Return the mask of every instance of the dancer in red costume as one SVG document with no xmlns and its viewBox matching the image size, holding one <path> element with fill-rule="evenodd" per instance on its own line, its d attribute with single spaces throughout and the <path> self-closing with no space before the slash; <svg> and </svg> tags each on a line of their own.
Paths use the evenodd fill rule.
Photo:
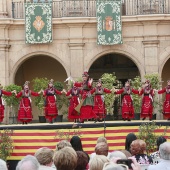
<svg viewBox="0 0 170 170">
<path fill-rule="evenodd" d="M 123 120 L 127 120 L 129 121 L 134 118 L 134 111 L 133 100 L 131 95 L 132 93 L 137 94 L 139 94 L 138 90 L 136 90 L 130 87 L 130 81 L 128 81 L 125 83 L 125 87 L 124 87 L 121 89 L 117 91 L 115 91 L 115 94 L 123 94 L 122 99 L 121 109 L 122 111 L 122 116 Z"/>
<path fill-rule="evenodd" d="M 141 110 L 141 114 L 140 117 L 144 119 L 141 120 L 145 120 L 147 116 L 148 117 L 149 117 L 150 120 L 152 120 L 153 106 L 153 102 L 154 90 L 152 88 L 149 80 L 146 80 L 145 83 L 145 85 L 139 93 L 139 95 L 143 95 L 142 102 Z"/>
<path fill-rule="evenodd" d="M 104 100 L 104 96 L 102 96 L 106 93 L 112 93 L 112 91 L 108 89 L 102 87 L 102 81 L 99 79 L 97 83 L 95 88 L 93 88 L 93 90 L 91 92 L 92 94 L 95 93 L 94 100 L 94 105 L 93 110 L 94 112 L 98 117 L 99 118 L 95 120 L 97 121 L 98 119 L 99 122 L 103 120 L 104 117 L 105 119 L 106 114 L 106 110 Z"/>
<path fill-rule="evenodd" d="M 4 118 L 4 110 L 5 110 L 2 98 L 3 95 L 10 96 L 12 95 L 12 92 L 7 92 L 9 91 L 2 90 L 2 87 L 0 83 L 0 122 L 2 122 Z"/>
<path fill-rule="evenodd" d="M 76 87 L 74 83 L 73 86 L 68 92 L 64 92 L 66 93 L 66 96 L 70 96 L 69 108 L 68 109 L 68 119 L 74 119 L 75 122 L 79 122 L 78 121 L 80 117 L 80 115 L 75 109 L 75 107 L 78 107 L 76 106 L 80 103 L 80 99 L 79 98 L 81 94 L 81 92 L 80 88 Z"/>
<path fill-rule="evenodd" d="M 18 113 L 18 121 L 22 122 L 22 124 L 26 124 L 32 121 L 33 116 L 32 115 L 31 99 L 31 95 L 34 96 L 39 96 L 39 95 L 41 92 L 42 91 L 38 92 L 34 92 L 30 90 L 29 89 L 28 83 L 30 82 L 26 81 L 24 85 L 24 89 L 17 94 L 16 95 L 17 98 L 23 97 L 22 98 L 20 102 Z"/>
<path fill-rule="evenodd" d="M 45 108 L 44 106 L 45 115 L 46 119 L 48 119 L 50 123 L 53 123 L 53 119 L 55 119 L 58 115 L 58 111 L 56 103 L 56 95 L 61 95 L 63 91 L 61 91 L 61 92 L 55 89 L 53 84 L 53 80 L 50 80 L 49 85 L 48 83 L 48 87 L 47 89 L 43 91 L 43 96 L 46 97 L 45 100 Z"/>
<path fill-rule="evenodd" d="M 167 81 L 167 86 L 161 90 L 158 90 L 158 94 L 161 94 L 166 93 L 164 102 L 163 107 L 163 112 L 162 112 L 165 118 L 168 118 L 166 119 L 170 120 L 170 80 Z"/>
<path fill-rule="evenodd" d="M 83 80 L 83 82 L 75 82 L 75 86 L 78 87 L 82 87 L 82 102 L 81 102 L 82 104 L 80 109 L 80 113 L 81 123 L 84 123 L 84 119 L 89 119 L 96 118 L 96 116 L 94 112 L 93 111 L 93 98 L 91 94 L 92 86 L 93 79 L 89 78 L 88 72 L 84 72 L 82 76 Z"/>
</svg>

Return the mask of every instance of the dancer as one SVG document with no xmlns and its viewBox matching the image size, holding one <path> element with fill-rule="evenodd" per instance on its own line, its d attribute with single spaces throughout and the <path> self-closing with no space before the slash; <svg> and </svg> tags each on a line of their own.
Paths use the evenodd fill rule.
<svg viewBox="0 0 170 170">
<path fill-rule="evenodd" d="M 2 87 L 0 83 L 0 122 L 2 122 L 4 118 L 4 110 L 5 110 L 2 97 L 3 95 L 10 96 L 12 95 L 12 92 L 7 92 L 9 91 L 2 90 Z"/>
<path fill-rule="evenodd" d="M 62 90 L 61 92 L 55 89 L 53 84 L 53 80 L 52 78 L 49 82 L 48 87 L 47 89 L 43 91 L 43 96 L 46 97 L 45 100 L 45 108 L 44 106 L 45 115 L 46 119 L 48 119 L 50 123 L 53 123 L 53 119 L 55 119 L 58 115 L 58 111 L 56 103 L 56 95 L 60 95 L 64 92 Z"/>
<path fill-rule="evenodd" d="M 131 95 L 132 93 L 137 94 L 139 94 L 139 91 L 132 88 L 131 88 L 129 79 L 125 84 L 125 85 L 126 86 L 121 89 L 114 92 L 116 94 L 123 94 L 122 98 L 121 109 L 122 113 L 122 117 L 124 121 L 126 120 L 131 121 L 132 118 L 133 120 L 134 116 L 134 111 L 133 100 Z"/>
<path fill-rule="evenodd" d="M 93 110 L 94 112 L 98 117 L 95 122 L 98 121 L 100 122 L 104 120 L 102 119 L 105 118 L 106 114 L 106 110 L 104 100 L 104 93 L 112 93 L 112 91 L 106 88 L 103 88 L 102 86 L 102 82 L 100 78 L 97 83 L 95 88 L 93 88 L 93 90 L 91 92 L 92 94 L 95 93 L 94 100 L 94 105 Z"/>
<path fill-rule="evenodd" d="M 155 90 L 159 92 L 157 93 L 160 94 L 166 93 L 165 98 L 163 105 L 163 112 L 162 112 L 165 118 L 167 118 L 167 120 L 170 120 L 170 80 L 167 81 L 167 86 L 161 90 Z"/>
<path fill-rule="evenodd" d="M 75 86 L 78 87 L 82 87 L 82 100 L 79 105 L 75 108 L 78 112 L 80 112 L 81 123 L 84 123 L 84 119 L 89 119 L 96 118 L 96 116 L 94 112 L 93 111 L 93 98 L 91 94 L 93 79 L 89 78 L 88 72 L 84 72 L 82 76 L 83 80 L 83 82 L 75 82 Z"/>
<path fill-rule="evenodd" d="M 81 92 L 80 88 L 76 87 L 74 83 L 73 86 L 68 92 L 64 91 L 66 95 L 66 96 L 70 96 L 70 99 L 68 111 L 68 119 L 74 119 L 74 121 L 75 123 L 79 121 L 80 115 L 75 109 L 80 102 L 80 99 L 79 98 L 81 94 Z"/>
<path fill-rule="evenodd" d="M 153 102 L 154 90 L 152 88 L 149 80 L 146 80 L 145 83 L 144 88 L 141 88 L 143 89 L 139 91 L 139 95 L 143 95 L 142 102 L 141 110 L 141 114 L 140 117 L 144 119 L 141 120 L 145 120 L 147 116 L 148 118 L 149 116 L 150 122 L 152 119 L 153 106 Z"/>
<path fill-rule="evenodd" d="M 34 96 L 39 96 L 39 95 L 41 92 L 42 91 L 38 92 L 34 92 L 30 90 L 29 89 L 29 85 L 28 87 L 29 81 L 26 81 L 24 85 L 24 87 L 22 91 L 21 91 L 17 94 L 15 90 L 15 94 L 17 98 L 23 97 L 22 98 L 20 102 L 18 113 L 18 121 L 22 122 L 22 124 L 26 124 L 32 121 L 33 116 L 32 115 L 31 99 L 31 95 Z"/>
</svg>

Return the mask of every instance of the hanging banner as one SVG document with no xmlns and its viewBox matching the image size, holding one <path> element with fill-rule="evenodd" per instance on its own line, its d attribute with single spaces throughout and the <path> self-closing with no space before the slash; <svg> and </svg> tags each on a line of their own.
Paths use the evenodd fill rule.
<svg viewBox="0 0 170 170">
<path fill-rule="evenodd" d="M 122 44 L 122 31 L 121 12 L 121 0 L 97 0 L 97 33 L 98 31 L 97 39 L 97 43 L 100 45 L 107 45 Z"/>
<path fill-rule="evenodd" d="M 26 39 L 25 37 L 26 43 L 34 44 L 43 43 L 51 43 L 52 41 L 52 3 L 25 3 L 25 27 Z"/>
</svg>

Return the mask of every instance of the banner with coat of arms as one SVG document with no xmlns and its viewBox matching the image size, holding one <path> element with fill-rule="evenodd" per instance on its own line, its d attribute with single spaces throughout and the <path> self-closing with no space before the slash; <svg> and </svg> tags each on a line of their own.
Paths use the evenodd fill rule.
<svg viewBox="0 0 170 170">
<path fill-rule="evenodd" d="M 52 3 L 25 3 L 25 27 L 26 39 L 26 43 L 34 44 L 41 43 L 48 43 L 52 42 Z"/>
<path fill-rule="evenodd" d="M 100 45 L 107 45 L 122 44 L 122 31 L 121 12 L 121 7 L 122 3 L 121 0 L 97 0 L 97 33 L 98 31 L 97 39 L 97 43 Z"/>
</svg>

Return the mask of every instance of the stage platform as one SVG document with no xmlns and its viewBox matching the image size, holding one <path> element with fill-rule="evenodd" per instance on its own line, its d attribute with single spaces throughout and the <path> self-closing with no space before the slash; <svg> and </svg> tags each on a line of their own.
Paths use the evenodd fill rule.
<svg viewBox="0 0 170 170">
<path fill-rule="evenodd" d="M 148 120 L 142 121 L 138 121 L 132 120 L 134 121 L 113 121 L 99 122 L 95 123 L 90 121 L 82 124 L 75 124 L 72 122 L 65 122 L 49 124 L 50 123 L 42 123 L 34 124 L 34 123 L 26 125 L 19 124 L 5 125 L 0 125 L 0 130 L 9 129 L 13 130 L 13 136 L 12 136 L 14 143 L 14 149 L 12 155 L 8 159 L 10 162 L 19 160 L 26 155 L 30 154 L 33 155 L 38 148 L 43 147 L 48 147 L 55 150 L 57 142 L 61 140 L 66 139 L 70 140 L 73 135 L 79 135 L 82 140 L 83 147 L 85 151 L 89 154 L 93 153 L 95 147 L 97 138 L 101 136 L 105 136 L 107 138 L 109 146 L 109 150 L 111 151 L 125 148 L 125 139 L 127 134 L 132 132 L 138 135 L 138 129 L 141 124 L 145 122 L 150 122 Z M 157 130 L 157 135 L 162 135 L 164 131 L 165 126 L 169 126 L 170 121 L 164 120 L 159 120 L 161 121 L 155 120 L 156 124 L 162 125 L 161 129 Z M 166 136 L 170 136 L 170 130 L 168 128 Z"/>
</svg>

